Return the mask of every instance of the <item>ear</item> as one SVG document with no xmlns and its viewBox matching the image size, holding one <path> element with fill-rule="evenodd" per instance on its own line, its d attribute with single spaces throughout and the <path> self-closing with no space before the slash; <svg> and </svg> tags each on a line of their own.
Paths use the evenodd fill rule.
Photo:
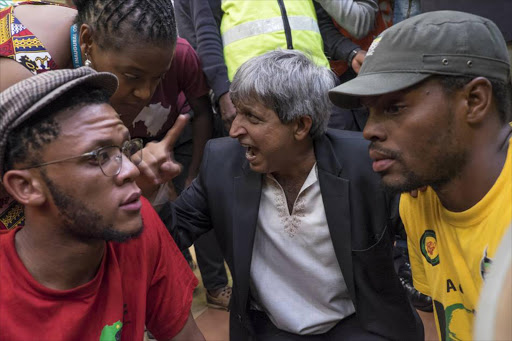
<svg viewBox="0 0 512 341">
<path fill-rule="evenodd" d="M 296 140 L 303 140 L 309 136 L 309 134 L 312 124 L 312 120 L 311 116 L 307 115 L 304 115 L 299 118 L 295 121 L 294 130 L 294 136 Z"/>
<path fill-rule="evenodd" d="M 7 191 L 16 201 L 25 206 L 37 206 L 43 204 L 47 198 L 42 185 L 39 179 L 34 177 L 29 170 L 8 170 L 3 177 L 3 185 Z"/>
<path fill-rule="evenodd" d="M 85 60 L 85 53 L 86 53 L 90 56 L 93 49 L 93 45 L 94 41 L 93 36 L 94 36 L 92 27 L 87 24 L 82 24 L 80 28 L 79 36 L 80 40 L 80 48 L 82 52 L 82 60 L 86 61 Z"/>
<path fill-rule="evenodd" d="M 491 111 L 493 103 L 492 85 L 488 79 L 483 77 L 477 77 L 465 85 L 463 89 L 463 95 L 466 101 L 466 121 L 471 124 L 481 123 Z"/>
</svg>

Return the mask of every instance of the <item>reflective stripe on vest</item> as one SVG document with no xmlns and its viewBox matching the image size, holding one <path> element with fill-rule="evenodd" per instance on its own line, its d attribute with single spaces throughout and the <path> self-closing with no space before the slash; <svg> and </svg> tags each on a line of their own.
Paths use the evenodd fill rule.
<svg viewBox="0 0 512 341">
<path fill-rule="evenodd" d="M 225 63 L 228 69 L 228 76 L 231 81 L 237 69 L 246 61 L 251 58 L 279 48 L 286 49 L 287 43 L 281 10 L 277 0 L 222 0 L 222 8 L 224 13 L 221 25 L 221 31 L 223 42 Z M 290 26 L 293 45 L 294 49 L 309 53 L 313 60 L 319 65 L 328 67 L 328 62 L 323 51 L 323 45 L 312 0 L 297 0 L 285 1 L 281 0 L 285 5 L 288 21 Z"/>
<path fill-rule="evenodd" d="M 281 17 L 275 17 L 273 18 L 258 20 L 241 24 L 230 29 L 223 33 L 222 37 L 224 46 L 226 46 L 232 43 L 245 38 L 258 35 L 271 33 L 284 30 L 283 22 Z M 320 34 L 319 28 L 317 23 L 313 18 L 303 16 L 299 17 L 288 17 L 289 22 L 292 30 L 302 30 L 313 31 Z"/>
</svg>

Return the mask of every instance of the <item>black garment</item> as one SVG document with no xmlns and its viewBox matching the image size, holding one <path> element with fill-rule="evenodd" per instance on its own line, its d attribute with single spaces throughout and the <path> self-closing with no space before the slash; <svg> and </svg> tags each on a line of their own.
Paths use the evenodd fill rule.
<svg viewBox="0 0 512 341">
<path fill-rule="evenodd" d="M 368 142 L 363 139 L 360 133 L 345 131 L 330 130 L 323 136 L 313 142 L 318 171 L 318 178 L 326 216 L 335 254 L 362 328 L 366 331 L 388 339 L 403 340 L 423 340 L 423 330 L 421 322 L 411 307 L 394 269 L 392 251 L 392 226 L 396 223 L 397 212 L 390 212 L 391 202 L 381 188 L 379 176 L 373 172 L 368 154 Z M 254 333 L 254 327 L 249 317 L 249 290 L 251 261 L 262 186 L 262 174 L 252 171 L 245 157 L 246 150 L 236 140 L 229 138 L 209 140 L 206 147 L 199 175 L 174 203 L 170 203 L 163 220 L 180 248 L 186 248 L 203 233 L 214 230 L 233 277 L 233 295 L 231 299 L 230 332 L 231 340 L 248 340 Z"/>
<path fill-rule="evenodd" d="M 448 1 L 444 0 L 421 0 L 421 8 L 422 12 L 427 12 L 441 10 L 455 10 L 475 14 L 492 20 L 498 27 L 504 35 L 505 41 L 510 42 L 512 41 L 512 21 L 510 17 L 512 13 L 512 1 L 508 0 L 489 0 L 485 1 L 479 0 L 452 0 Z"/>
<path fill-rule="evenodd" d="M 194 244 L 197 262 L 204 287 L 208 290 L 212 291 L 224 287 L 228 284 L 228 279 L 224 264 L 224 259 L 214 233 L 210 232 L 205 234 L 196 240 Z M 191 122 L 189 122 L 180 136 L 174 149 L 174 157 L 176 161 L 180 163 L 183 167 L 181 174 L 177 177 L 173 179 L 173 183 L 178 194 L 182 192 L 186 179 L 188 175 L 188 171 L 192 157 L 193 146 Z M 187 248 L 182 251 L 188 262 L 192 260 Z"/>
<path fill-rule="evenodd" d="M 197 239 L 194 243 L 197 261 L 204 287 L 208 290 L 211 291 L 225 287 L 228 283 L 227 273 L 224 264 L 224 259 L 217 240 L 214 231 L 209 231 Z"/>
<path fill-rule="evenodd" d="M 318 3 L 314 2 L 320 32 L 323 40 L 325 53 L 328 58 L 332 60 L 340 60 L 347 61 L 349 54 L 355 49 L 361 47 L 356 44 L 349 38 L 343 35 L 334 24 L 332 19 L 329 15 Z"/>
<path fill-rule="evenodd" d="M 264 312 L 256 311 L 249 311 L 249 317 L 253 324 L 255 331 L 254 341 L 338 341 L 342 340 L 359 341 L 386 341 L 387 339 L 381 336 L 369 332 L 363 329 L 355 313 L 343 319 L 329 331 L 323 334 L 313 335 L 298 335 L 283 331 L 277 328 L 270 320 Z"/>
<path fill-rule="evenodd" d="M 174 3 L 179 34 L 191 44 L 197 52 L 209 85 L 213 91 L 215 96 L 215 100 L 219 100 L 220 96 L 229 91 L 230 84 L 227 73 L 227 68 L 224 61 L 223 50 L 223 45 L 220 33 L 220 25 L 222 17 L 221 0 L 175 0 Z"/>
</svg>

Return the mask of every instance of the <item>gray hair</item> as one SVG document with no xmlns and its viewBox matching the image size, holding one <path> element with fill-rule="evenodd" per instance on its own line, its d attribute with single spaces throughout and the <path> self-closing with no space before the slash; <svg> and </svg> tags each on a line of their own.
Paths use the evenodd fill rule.
<svg viewBox="0 0 512 341">
<path fill-rule="evenodd" d="M 236 73 L 230 88 L 230 95 L 235 106 L 257 102 L 269 109 L 275 111 L 282 123 L 289 123 L 298 118 L 309 115 L 312 120 L 310 135 L 314 138 L 321 136 L 326 131 L 332 105 L 328 97 L 328 91 L 335 86 L 335 75 L 327 68 L 315 65 L 313 61 L 300 51 L 294 50 L 276 50 L 251 59 L 243 64 Z"/>
</svg>

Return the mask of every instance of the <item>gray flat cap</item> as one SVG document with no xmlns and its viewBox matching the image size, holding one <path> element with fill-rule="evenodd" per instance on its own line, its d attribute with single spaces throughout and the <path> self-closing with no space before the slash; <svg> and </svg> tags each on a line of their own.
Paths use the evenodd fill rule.
<svg viewBox="0 0 512 341">
<path fill-rule="evenodd" d="M 115 75 L 107 72 L 98 72 L 88 67 L 82 67 L 77 69 L 70 69 L 51 71 L 34 76 L 19 82 L 0 93 L 0 173 L 3 177 L 7 141 L 10 133 L 28 119 L 68 91 L 78 86 L 86 84 L 98 87 L 107 91 L 111 97 L 117 89 L 118 81 Z"/>
</svg>

